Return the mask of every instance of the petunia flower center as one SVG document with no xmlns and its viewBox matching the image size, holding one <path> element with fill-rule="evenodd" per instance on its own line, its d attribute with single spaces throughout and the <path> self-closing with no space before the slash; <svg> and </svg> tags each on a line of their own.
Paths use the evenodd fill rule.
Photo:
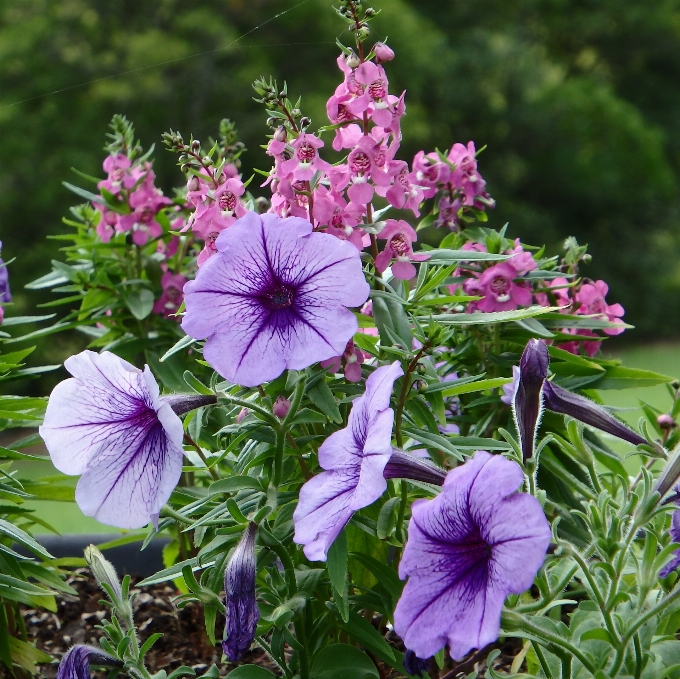
<svg viewBox="0 0 680 679">
<path fill-rule="evenodd" d="M 264 293 L 263 298 L 264 304 L 269 308 L 273 310 L 278 310 L 287 308 L 293 305 L 295 298 L 295 290 L 287 285 L 279 283 Z"/>
</svg>

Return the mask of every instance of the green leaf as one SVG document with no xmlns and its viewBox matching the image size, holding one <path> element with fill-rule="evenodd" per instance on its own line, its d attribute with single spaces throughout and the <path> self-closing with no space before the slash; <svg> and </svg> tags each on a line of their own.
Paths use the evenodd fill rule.
<svg viewBox="0 0 680 679">
<path fill-rule="evenodd" d="M 488 313 L 480 312 L 453 314 L 439 314 L 432 317 L 434 321 L 447 325 L 465 325 L 488 324 L 521 320 L 527 318 L 544 315 L 552 311 L 551 307 L 532 306 L 525 309 L 520 309 L 512 311 L 496 312 L 492 312 Z"/>
<path fill-rule="evenodd" d="M 347 644 L 332 644 L 322 649 L 316 656 L 312 666 L 311 679 L 372 679 L 380 676 L 375 665 L 366 654 L 354 647 Z"/>
<path fill-rule="evenodd" d="M 171 356 L 176 353 L 188 347 L 196 341 L 195 339 L 187 335 L 176 342 L 159 360 L 163 362 Z"/>
<path fill-rule="evenodd" d="M 376 324 L 380 334 L 381 343 L 387 346 L 391 346 L 394 344 L 392 336 L 396 337 L 401 345 L 406 349 L 410 350 L 412 346 L 412 335 L 411 326 L 406 312 L 402 304 L 395 299 L 393 295 L 382 295 L 378 296 L 372 296 L 373 306 L 373 313 Z"/>
<path fill-rule="evenodd" d="M 335 398 L 328 384 L 322 379 L 318 381 L 307 390 L 307 394 L 312 402 L 324 413 L 328 419 L 338 424 L 342 422 L 342 417 Z"/>
<path fill-rule="evenodd" d="M 447 454 L 454 457 L 459 460 L 463 459 L 462 455 L 452 443 L 446 437 L 421 429 L 407 428 L 403 428 L 403 433 L 415 440 L 429 447 L 432 447 L 443 451 Z"/>
<path fill-rule="evenodd" d="M 589 640 L 600 640 L 605 641 L 609 643 L 613 646 L 617 643 L 611 636 L 609 632 L 603 628 L 598 627 L 587 631 L 581 635 L 580 640 L 581 642 Z"/>
<path fill-rule="evenodd" d="M 326 565 L 331 583 L 338 592 L 342 593 L 345 587 L 347 570 L 348 550 L 348 544 L 346 532 L 344 528 L 329 548 Z"/>
<path fill-rule="evenodd" d="M 396 659 L 393 650 L 386 641 L 373 626 L 368 620 L 354 612 L 349 612 L 348 621 L 339 622 L 339 626 L 358 642 L 386 662 L 395 663 Z"/>
<path fill-rule="evenodd" d="M 276 679 L 275 675 L 268 670 L 262 667 L 254 665 L 242 665 L 228 673 L 231 679 Z"/>
<path fill-rule="evenodd" d="M 2 323 L 3 328 L 18 325 L 41 322 L 54 318 L 57 314 L 48 314 L 50 315 L 36 316 L 18 316 L 5 318 Z"/>
<path fill-rule="evenodd" d="M 130 293 L 126 299 L 126 303 L 134 317 L 139 320 L 142 320 L 151 314 L 154 303 L 154 297 L 153 292 L 145 288 L 137 288 Z"/>
<path fill-rule="evenodd" d="M 209 488 L 209 494 L 212 495 L 223 493 L 230 493 L 245 489 L 250 489 L 264 492 L 261 483 L 253 477 L 248 476 L 236 475 L 213 482 Z"/>
<path fill-rule="evenodd" d="M 192 389 L 196 392 L 203 395 L 214 395 L 214 392 L 207 387 L 197 378 L 188 370 L 186 370 L 183 375 L 185 383 Z"/>
<path fill-rule="evenodd" d="M 44 549 L 39 543 L 26 533 L 5 520 L 0 519 L 0 533 L 8 537 L 25 548 L 44 559 L 49 560 L 53 558 L 51 554 Z"/>
<path fill-rule="evenodd" d="M 534 318 L 527 318 L 515 321 L 517 325 L 530 332 L 535 336 L 543 338 L 554 338 L 554 333 L 550 332 L 541 322 Z"/>
<path fill-rule="evenodd" d="M 443 390 L 441 396 L 446 397 L 467 393 L 472 393 L 489 389 L 500 387 L 505 384 L 512 382 L 512 378 L 493 378 L 460 385 L 455 385 Z"/>
<path fill-rule="evenodd" d="M 381 539 L 385 539 L 391 535 L 396 525 L 397 514 L 396 509 L 398 506 L 401 498 L 393 497 L 386 501 L 380 511 L 377 524 L 377 536 Z"/>
<path fill-rule="evenodd" d="M 71 502 L 75 502 L 75 488 L 72 486 L 56 485 L 40 481 L 32 482 L 23 482 L 24 490 L 35 497 L 33 499 L 49 501 Z"/>
<path fill-rule="evenodd" d="M 10 636 L 9 639 L 9 646 L 13 662 L 32 674 L 38 673 L 37 663 L 48 663 L 52 661 L 52 657 L 37 648 L 31 644 Z"/>
<path fill-rule="evenodd" d="M 653 371 L 647 370 L 629 368 L 622 366 L 608 366 L 604 376 L 596 381 L 590 383 L 589 388 L 598 389 L 622 389 L 648 387 L 672 382 L 674 378 L 669 376 L 660 374 Z"/>
<path fill-rule="evenodd" d="M 442 263 L 452 263 L 468 261 L 500 261 L 508 259 L 508 255 L 493 254 L 486 252 L 481 252 L 465 250 L 456 250 L 438 249 L 440 250 L 428 251 L 431 259 L 427 260 L 429 264 Z"/>
</svg>

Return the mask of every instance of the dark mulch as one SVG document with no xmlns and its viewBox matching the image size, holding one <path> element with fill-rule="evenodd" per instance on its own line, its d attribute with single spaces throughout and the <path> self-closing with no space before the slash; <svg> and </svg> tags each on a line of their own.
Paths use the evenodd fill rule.
<svg viewBox="0 0 680 679">
<path fill-rule="evenodd" d="M 182 665 L 191 666 L 199 676 L 214 663 L 220 668 L 220 676 L 225 676 L 235 666 L 227 663 L 221 664 L 222 654 L 220 645 L 212 646 L 205 633 L 202 608 L 194 603 L 178 610 L 172 601 L 180 593 L 168 583 L 135 589 L 135 620 L 142 641 L 158 631 L 163 634 L 146 656 L 149 669 L 153 672 L 163 669 L 169 672 Z M 96 627 L 108 614 L 108 609 L 99 603 L 103 594 L 87 569 L 77 571 L 67 582 L 80 594 L 77 600 L 71 597 L 58 597 L 58 613 L 33 610 L 25 610 L 24 617 L 30 640 L 58 661 L 73 644 L 99 645 L 100 632 Z M 501 648 L 502 653 L 494 663 L 494 668 L 501 672 L 508 672 L 514 656 L 521 650 L 521 641 L 509 638 Z M 243 663 L 260 665 L 280 676 L 275 666 L 261 649 L 255 648 L 243 659 Z M 476 670 L 482 678 L 486 670 L 485 654 L 478 660 L 474 657 L 460 669 L 465 671 L 460 677 Z M 40 676 L 46 679 L 56 679 L 57 664 L 41 666 Z M 401 676 L 387 667 L 380 667 L 382 679 L 396 679 Z M 104 679 L 105 673 L 95 673 L 96 679 Z M 218 629 L 223 628 L 224 620 L 218 620 Z M 429 674 L 437 677 L 433 664 Z M 396 637 L 393 641 L 398 646 Z"/>
</svg>

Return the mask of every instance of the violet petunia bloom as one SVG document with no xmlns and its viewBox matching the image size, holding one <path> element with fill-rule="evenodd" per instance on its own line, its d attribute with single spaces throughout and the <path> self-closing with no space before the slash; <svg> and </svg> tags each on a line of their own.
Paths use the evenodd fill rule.
<svg viewBox="0 0 680 679">
<path fill-rule="evenodd" d="M 12 298 L 10 291 L 8 270 L 3 260 L 0 257 L 0 303 L 7 303 L 11 302 Z M 0 241 L 0 251 L 2 248 L 2 241 Z"/>
<path fill-rule="evenodd" d="M 143 372 L 110 352 L 97 354 L 88 350 L 65 360 L 65 367 L 74 376 L 57 385 L 51 394 L 40 432 L 56 468 L 65 474 L 82 475 L 76 488 L 76 501 L 85 515 L 92 516 L 101 522 L 121 528 L 138 528 L 157 520 L 160 510 L 170 496 L 180 477 L 183 457 L 183 425 L 178 415 L 200 406 L 215 402 L 215 397 L 194 395 L 161 397 L 159 387 L 147 365 Z"/>
<path fill-rule="evenodd" d="M 90 679 L 90 661 L 94 664 L 115 667 L 121 667 L 123 663 L 100 649 L 85 645 L 76 645 L 69 649 L 62 659 L 59 666 L 57 674 L 57 679 Z"/>
<path fill-rule="evenodd" d="M 441 494 L 431 500 L 418 500 L 413 504 L 408 538 L 399 568 L 400 577 L 408 580 L 395 610 L 394 627 L 406 645 L 420 660 L 428 659 L 448 643 L 451 657 L 458 660 L 474 648 L 478 649 L 499 638 L 502 605 L 510 593 L 520 594 L 530 588 L 543 561 L 551 540 L 551 530 L 539 502 L 533 496 L 516 492 L 525 477 L 517 464 L 501 456 L 479 450 L 471 460 L 449 472 Z"/>
<path fill-rule="evenodd" d="M 251 646 L 260 615 L 256 599 L 256 569 L 255 540 L 257 524 L 250 522 L 233 553 L 225 571 L 226 617 L 225 638 L 222 643 L 223 652 L 232 663 L 241 659 Z"/>
<path fill-rule="evenodd" d="M 347 427 L 334 433 L 324 441 L 319 450 L 319 464 L 325 471 L 307 481 L 300 491 L 299 502 L 294 514 L 295 531 L 294 542 L 304 545 L 305 556 L 312 561 L 325 561 L 329 548 L 355 511 L 371 504 L 380 497 L 387 487 L 383 472 L 392 454 L 391 442 L 394 413 L 389 406 L 394 381 L 404 373 L 397 361 L 390 365 L 378 367 L 367 379 L 365 393 L 354 401 Z"/>
<path fill-rule="evenodd" d="M 312 225 L 304 219 L 292 217 L 283 219 L 273 214 L 258 215 L 250 212 L 220 234 L 215 243 L 218 252 L 203 265 L 194 281 L 187 283 L 184 289 L 187 312 L 181 325 L 187 334 L 197 339 L 206 339 L 203 355 L 213 368 L 229 381 L 245 386 L 255 386 L 278 377 L 285 369 L 303 369 L 316 362 L 340 355 L 358 328 L 357 317 L 347 308 L 361 306 L 368 298 L 369 286 L 364 277 L 359 252 L 355 246 L 328 234 L 314 233 Z"/>
</svg>

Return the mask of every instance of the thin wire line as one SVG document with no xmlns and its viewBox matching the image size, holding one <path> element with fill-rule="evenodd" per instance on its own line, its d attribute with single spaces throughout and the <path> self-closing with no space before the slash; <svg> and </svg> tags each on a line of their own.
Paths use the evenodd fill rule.
<svg viewBox="0 0 680 679">
<path fill-rule="evenodd" d="M 0 106 L 0 110 L 47 97 L 108 80 L 183 61 L 201 56 L 226 50 L 232 47 L 237 43 L 260 28 L 288 13 L 309 2 L 311 0 L 303 0 L 292 7 L 285 10 L 256 26 L 240 36 L 232 42 L 225 46 L 214 49 L 177 58 L 102 77 L 32 97 L 22 100 Z M 285 43 L 260 46 L 262 47 L 273 46 L 327 44 L 333 44 L 328 42 L 322 43 Z M 256 47 L 254 45 L 243 47 Z"/>
</svg>

